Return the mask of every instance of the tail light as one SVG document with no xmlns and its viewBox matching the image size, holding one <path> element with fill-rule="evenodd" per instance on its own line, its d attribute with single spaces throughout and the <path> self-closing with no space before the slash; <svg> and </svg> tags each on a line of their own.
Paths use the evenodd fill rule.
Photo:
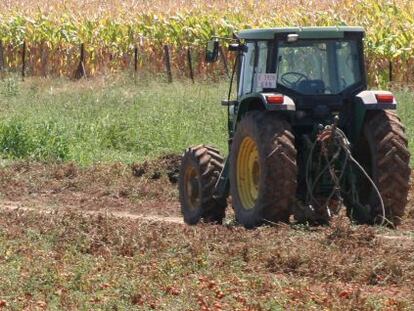
<svg viewBox="0 0 414 311">
<path fill-rule="evenodd" d="M 284 96 L 282 95 L 268 95 L 270 96 L 266 96 L 267 102 L 270 104 L 283 104 L 284 102 Z"/>
<path fill-rule="evenodd" d="M 379 103 L 393 103 L 394 101 L 394 96 L 391 94 L 376 94 L 376 98 Z"/>
</svg>

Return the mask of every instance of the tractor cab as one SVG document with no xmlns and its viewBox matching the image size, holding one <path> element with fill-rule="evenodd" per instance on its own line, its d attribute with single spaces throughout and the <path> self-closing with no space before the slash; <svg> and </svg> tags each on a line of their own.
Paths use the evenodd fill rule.
<svg viewBox="0 0 414 311">
<path fill-rule="evenodd" d="M 364 29 L 359 27 L 310 27 L 306 28 L 281 28 L 250 30 L 241 31 L 237 35 L 243 43 L 239 45 L 240 54 L 238 96 L 241 100 L 255 93 L 276 92 L 289 96 L 295 103 L 297 109 L 314 109 L 316 105 L 328 105 L 332 111 L 339 109 L 345 99 L 353 97 L 366 88 L 366 83 L 363 52 L 363 45 Z"/>
<path fill-rule="evenodd" d="M 370 101 L 367 97 L 376 98 L 376 94 L 363 92 L 367 87 L 363 47 L 364 29 L 360 27 L 297 27 L 295 28 L 279 28 L 243 30 L 236 34 L 233 42 L 229 46 L 229 50 L 236 52 L 237 100 L 226 100 L 225 104 L 230 106 L 229 127 L 230 133 L 235 132 L 237 124 L 248 111 L 260 109 L 271 111 L 287 111 L 291 124 L 300 131 L 308 131 L 314 129 L 316 124 L 330 124 L 335 116 L 341 112 L 346 116 L 356 115 L 360 116 L 364 114 L 366 109 L 374 109 L 375 105 L 365 106 L 366 101 L 377 105 L 379 101 Z M 208 62 L 218 61 L 219 40 L 215 39 L 209 42 L 206 55 Z M 361 128 L 345 117 L 340 119 L 352 139 L 356 138 Z M 392 95 L 387 102 L 382 102 L 382 108 L 395 109 L 395 103 Z M 391 96 L 389 92 L 384 95 Z"/>
</svg>

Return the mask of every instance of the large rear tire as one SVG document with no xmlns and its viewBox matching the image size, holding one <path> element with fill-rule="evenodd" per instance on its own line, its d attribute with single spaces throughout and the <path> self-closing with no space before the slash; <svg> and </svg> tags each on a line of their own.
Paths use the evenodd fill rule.
<svg viewBox="0 0 414 311">
<path fill-rule="evenodd" d="M 404 213 L 409 189 L 410 167 L 409 168 L 410 154 L 407 145 L 408 145 L 404 127 L 395 113 L 390 111 L 370 111 L 367 115 L 362 135 L 354 150 L 354 155 L 356 159 L 364 168 L 376 184 L 383 200 L 385 209 L 386 223 L 395 226 L 399 224 Z M 356 188 L 358 189 L 360 203 L 367 208 L 363 210 L 348 204 L 348 214 L 359 223 L 364 224 L 378 224 L 382 222 L 383 214 L 378 196 L 366 178 L 362 174 L 358 176 Z"/>
<path fill-rule="evenodd" d="M 179 185 L 179 198 L 181 205 L 181 210 L 185 223 L 191 225 L 195 225 L 201 220 L 211 223 L 221 223 L 225 215 L 225 209 L 227 205 L 226 198 L 213 198 L 214 188 L 223 167 L 224 160 L 216 149 L 210 146 L 200 145 L 199 146 L 191 147 L 186 150 L 182 158 L 180 170 Z"/>
<path fill-rule="evenodd" d="M 247 113 L 238 125 L 233 141 L 230 156 L 230 189 L 233 207 L 236 215 L 236 220 L 247 228 L 252 228 L 265 223 L 288 222 L 291 211 L 291 206 L 295 198 L 297 182 L 297 176 L 296 151 L 292 132 L 290 124 L 276 113 L 268 112 L 253 111 Z"/>
</svg>

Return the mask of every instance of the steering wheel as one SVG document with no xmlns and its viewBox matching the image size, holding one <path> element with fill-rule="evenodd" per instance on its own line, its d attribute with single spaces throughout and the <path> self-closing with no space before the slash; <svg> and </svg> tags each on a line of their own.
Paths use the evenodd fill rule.
<svg viewBox="0 0 414 311">
<path fill-rule="evenodd" d="M 284 84 L 290 88 L 294 89 L 296 87 L 297 83 L 301 81 L 302 80 L 309 80 L 309 79 L 305 74 L 297 72 L 291 71 L 292 72 L 287 72 L 283 74 L 282 73 L 281 80 L 283 83 Z M 293 76 L 294 79 L 296 76 L 296 80 L 292 81 L 290 81 L 292 80 L 287 78 L 289 75 Z"/>
</svg>

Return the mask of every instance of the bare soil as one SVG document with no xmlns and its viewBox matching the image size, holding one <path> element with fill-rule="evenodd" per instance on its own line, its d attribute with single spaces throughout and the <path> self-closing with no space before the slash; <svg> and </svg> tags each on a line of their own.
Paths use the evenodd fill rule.
<svg viewBox="0 0 414 311">
<path fill-rule="evenodd" d="M 53 164 L 48 164 L 32 162 L 16 162 L 0 170 L 0 198 L 3 206 L 50 208 L 60 208 L 81 211 L 97 211 L 116 214 L 166 217 L 181 218 L 177 185 L 180 161 L 180 155 L 168 154 L 158 159 L 129 165 L 121 163 L 107 164 L 98 164 L 87 168 L 80 167 L 73 163 Z M 395 234 L 401 234 L 414 230 L 414 214 L 413 185 L 411 185 L 406 213 L 401 224 Z M 233 213 L 230 207 L 227 211 L 231 218 Z"/>
<path fill-rule="evenodd" d="M 412 285 L 414 281 L 414 211 L 411 193 L 406 215 L 398 230 L 375 227 L 353 226 L 345 216 L 336 217 L 329 227 L 315 227 L 280 225 L 252 230 L 246 230 L 227 219 L 225 226 L 205 225 L 190 227 L 182 223 L 177 196 L 177 180 L 179 156 L 169 155 L 155 161 L 130 165 L 123 164 L 99 165 L 82 169 L 73 163 L 61 164 L 22 162 L 12 164 L 0 170 L 0 237 L 9 250 L 0 256 L 0 265 L 7 274 L 12 273 L 14 265 L 6 260 L 14 252 L 27 271 L 15 275 L 16 282 L 6 289 L 0 290 L 0 305 L 3 298 L 8 307 L 35 309 L 39 302 L 51 308 L 53 302 L 42 282 L 34 287 L 32 277 L 37 280 L 39 271 L 48 275 L 53 271 L 60 274 L 63 266 L 74 270 L 84 260 L 96 268 L 83 271 L 83 284 L 83 303 L 69 285 L 78 282 L 75 275 L 68 274 L 53 281 L 53 287 L 63 291 L 58 306 L 68 309 L 106 307 L 122 303 L 141 309 L 182 310 L 266 310 L 277 309 L 322 310 L 411 310 L 414 300 Z M 47 258 L 35 262 L 33 258 Z M 7 276 L 2 282 L 12 280 Z"/>
<path fill-rule="evenodd" d="M 97 165 L 86 168 L 77 167 L 74 163 L 56 164 L 47 164 L 28 162 L 21 162 L 15 163 L 0 170 L 0 194 L 3 201 L 28 206 L 56 206 L 87 211 L 99 211 L 126 212 L 140 214 L 166 216 L 179 216 L 179 206 L 176 198 L 177 196 L 176 184 L 178 176 L 178 170 L 179 156 L 167 155 L 155 161 L 129 165 L 119 163 L 108 165 Z"/>
</svg>

